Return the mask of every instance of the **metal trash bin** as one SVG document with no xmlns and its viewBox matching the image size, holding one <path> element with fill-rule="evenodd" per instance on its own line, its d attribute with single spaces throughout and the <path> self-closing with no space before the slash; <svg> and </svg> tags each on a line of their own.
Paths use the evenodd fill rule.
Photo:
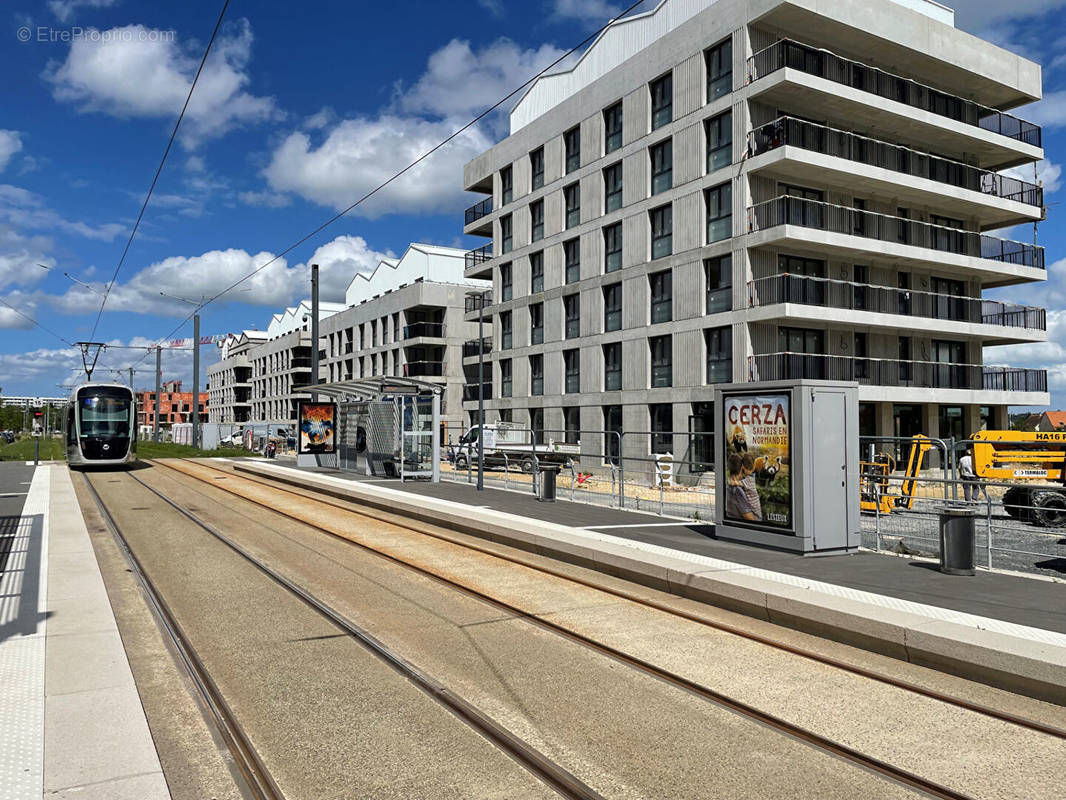
<svg viewBox="0 0 1066 800">
<path fill-rule="evenodd" d="M 948 506 L 941 507 L 939 518 L 940 558 L 940 572 L 952 575 L 975 575 L 976 552 L 975 531 L 975 510 L 968 506 Z"/>
<path fill-rule="evenodd" d="M 539 466 L 540 479 L 539 494 L 538 500 L 544 502 L 556 502 L 556 497 L 557 476 L 560 469 L 560 465 L 550 464 Z"/>
</svg>

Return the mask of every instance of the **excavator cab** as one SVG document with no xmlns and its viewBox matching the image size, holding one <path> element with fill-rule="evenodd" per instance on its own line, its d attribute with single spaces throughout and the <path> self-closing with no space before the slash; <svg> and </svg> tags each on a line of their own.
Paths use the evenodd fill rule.
<svg viewBox="0 0 1066 800">
<path fill-rule="evenodd" d="M 860 483 L 861 487 L 860 510 L 887 514 L 896 509 L 912 509 L 918 476 L 924 463 L 925 457 L 932 445 L 930 438 L 919 433 L 912 438 L 902 482 L 898 492 L 894 492 L 890 484 L 890 476 L 896 471 L 897 463 L 889 454 L 882 452 L 875 454 L 871 461 L 860 461 Z"/>
</svg>

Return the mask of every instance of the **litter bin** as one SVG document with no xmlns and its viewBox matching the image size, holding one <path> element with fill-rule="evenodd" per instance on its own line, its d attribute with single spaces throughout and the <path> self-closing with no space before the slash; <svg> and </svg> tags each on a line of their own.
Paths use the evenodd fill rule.
<svg viewBox="0 0 1066 800">
<path fill-rule="evenodd" d="M 944 506 L 940 512 L 939 520 L 940 542 L 940 572 L 952 575 L 975 575 L 976 549 L 975 540 L 975 509 L 965 506 Z"/>
<path fill-rule="evenodd" d="M 557 475 L 561 466 L 554 464 L 545 464 L 539 466 L 540 478 L 540 493 L 538 500 L 544 502 L 555 502 L 556 498 Z"/>
</svg>

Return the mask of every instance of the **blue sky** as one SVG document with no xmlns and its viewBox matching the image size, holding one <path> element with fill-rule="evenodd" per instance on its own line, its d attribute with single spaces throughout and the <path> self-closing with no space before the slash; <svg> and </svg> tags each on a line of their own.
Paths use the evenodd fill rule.
<svg viewBox="0 0 1066 800">
<path fill-rule="evenodd" d="M 419 0 L 381 5 L 324 0 L 294 8 L 289 2 L 233 0 L 172 152 L 94 338 L 116 344 L 147 345 L 172 332 L 192 307 L 160 296 L 159 291 L 192 299 L 214 294 L 285 248 L 548 64 L 625 6 L 601 0 Z M 160 4 L 134 0 L 9 0 L 0 16 L 0 70 L 0 297 L 71 342 L 90 338 L 102 290 L 115 268 L 221 6 L 220 0 Z M 413 240 L 466 247 L 484 242 L 461 237 L 462 209 L 477 199 L 461 192 L 461 165 L 506 134 L 506 119 L 498 113 L 432 157 L 417 171 L 202 312 L 202 334 L 266 327 L 272 312 L 309 294 L 307 263 L 323 265 L 323 299 L 340 299 L 354 271 L 371 269 L 382 255 L 398 255 Z M 957 25 L 1043 64 L 1046 100 L 1014 113 L 1043 124 L 1047 162 L 1041 165 L 1051 220 L 1039 226 L 1039 241 L 1048 248 L 1049 284 L 996 292 L 996 296 L 1049 307 L 1049 343 L 986 352 L 986 362 L 1053 368 L 1054 405 L 1066 404 L 1064 250 L 1059 186 L 1066 142 L 1066 0 L 1018 0 L 1011 2 L 955 2 Z M 58 394 L 57 383 L 70 381 L 81 358 L 61 341 L 0 305 L 0 386 L 6 394 Z M 176 351 L 164 355 L 165 378 L 190 376 L 189 354 Z M 126 367 L 142 354 L 113 348 L 101 357 L 101 369 Z M 151 385 L 151 359 L 144 359 L 137 384 Z M 203 364 L 216 359 L 214 348 L 203 348 Z M 1008 233 L 1031 242 L 1031 228 Z M 191 335 L 191 322 L 175 336 Z"/>
</svg>

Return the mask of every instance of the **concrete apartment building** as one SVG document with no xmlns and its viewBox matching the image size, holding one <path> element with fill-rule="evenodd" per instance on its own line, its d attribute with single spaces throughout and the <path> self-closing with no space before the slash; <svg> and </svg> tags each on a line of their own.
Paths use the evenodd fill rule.
<svg viewBox="0 0 1066 800">
<path fill-rule="evenodd" d="M 675 431 L 676 436 L 627 437 L 627 453 L 687 452 L 690 431 L 714 430 L 713 383 L 799 378 L 856 380 L 859 384 L 861 434 L 965 436 L 983 426 L 1006 428 L 1008 405 L 1047 405 L 1046 373 L 985 365 L 983 346 L 1046 340 L 1044 310 L 985 301 L 983 289 L 1046 279 L 1043 249 L 984 232 L 1043 218 L 1041 188 L 999 172 L 1041 159 L 1041 129 L 1003 111 L 1041 97 L 1040 66 L 954 28 L 952 10 L 928 0 L 716 0 L 664 0 L 654 11 L 611 24 L 571 69 L 539 78 L 511 111 L 511 135 L 464 167 L 464 188 L 487 197 L 467 211 L 464 233 L 491 237 L 491 243 L 468 254 L 466 277 L 492 279 L 493 383 L 488 416 L 555 430 Z"/>
<path fill-rule="evenodd" d="M 221 360 L 208 368 L 209 406 L 209 421 L 213 423 L 242 423 L 252 420 L 252 377 L 253 367 L 250 354 L 256 346 L 267 340 L 267 331 L 247 330 L 237 334 L 231 334 L 219 344 Z"/>
<path fill-rule="evenodd" d="M 488 290 L 489 282 L 464 277 L 466 251 L 460 249 L 412 243 L 399 259 L 382 261 L 371 275 L 357 274 L 347 289 L 344 310 L 323 320 L 320 330 L 325 356 L 320 368 L 322 377 L 332 382 L 385 375 L 405 377 L 442 385 L 441 422 L 449 428 L 462 428 L 465 420 L 462 407 L 464 386 L 463 350 L 476 352 L 477 323 L 464 320 L 467 293 Z"/>
</svg>

